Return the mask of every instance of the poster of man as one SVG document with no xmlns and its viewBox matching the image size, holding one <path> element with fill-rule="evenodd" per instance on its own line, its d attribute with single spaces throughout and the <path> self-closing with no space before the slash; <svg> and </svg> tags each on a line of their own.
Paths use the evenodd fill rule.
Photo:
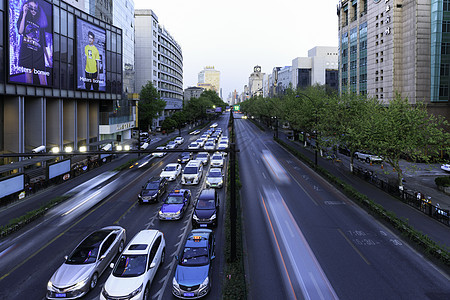
<svg viewBox="0 0 450 300">
<path fill-rule="evenodd" d="M 52 11 L 52 5 L 44 0 L 20 0 L 18 1 L 9 1 L 9 37 L 10 45 L 9 56 L 10 60 L 9 69 L 9 81 L 27 84 L 50 86 L 52 85 L 53 46 L 52 23 L 53 18 Z"/>
<path fill-rule="evenodd" d="M 77 72 L 77 88 L 90 91 L 105 91 L 106 89 L 105 71 L 104 64 L 106 48 L 106 31 L 101 28 L 83 20 L 77 18 L 77 57 L 78 61 Z"/>
</svg>

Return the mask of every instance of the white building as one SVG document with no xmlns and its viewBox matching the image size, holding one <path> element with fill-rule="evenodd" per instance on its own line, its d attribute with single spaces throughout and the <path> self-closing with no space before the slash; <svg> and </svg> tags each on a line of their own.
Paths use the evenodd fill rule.
<svg viewBox="0 0 450 300">
<path fill-rule="evenodd" d="M 294 89 L 318 84 L 323 85 L 328 85 L 333 88 L 338 89 L 338 47 L 325 47 L 319 46 L 313 48 L 308 51 L 308 57 L 298 57 L 292 60 L 291 77 L 292 88 Z"/>
</svg>

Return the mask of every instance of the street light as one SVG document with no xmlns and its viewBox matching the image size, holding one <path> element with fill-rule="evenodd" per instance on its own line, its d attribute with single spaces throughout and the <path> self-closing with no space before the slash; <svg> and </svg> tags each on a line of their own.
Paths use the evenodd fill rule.
<svg viewBox="0 0 450 300">
<path fill-rule="evenodd" d="M 318 132 L 317 128 L 318 124 L 318 112 L 317 107 L 312 99 L 308 96 L 306 94 L 300 93 L 297 92 L 296 98 L 299 98 L 300 95 L 306 97 L 311 103 L 314 107 L 315 113 L 315 128 L 316 126 L 315 132 L 316 130 L 315 139 L 315 166 L 317 169 L 318 163 L 318 143 L 319 145 L 318 138 Z"/>
</svg>

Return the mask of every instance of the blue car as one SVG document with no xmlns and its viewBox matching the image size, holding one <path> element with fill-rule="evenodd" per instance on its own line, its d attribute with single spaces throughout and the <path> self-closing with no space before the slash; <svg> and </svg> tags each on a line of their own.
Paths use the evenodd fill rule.
<svg viewBox="0 0 450 300">
<path fill-rule="evenodd" d="M 191 200 L 191 194 L 190 190 L 186 189 L 176 189 L 169 193 L 168 197 L 164 201 L 158 215 L 160 220 L 177 220 L 183 217 L 185 212 L 188 208 Z"/>
<path fill-rule="evenodd" d="M 178 263 L 173 280 L 173 285 L 172 292 L 174 296 L 183 299 L 197 299 L 206 295 L 211 288 L 211 262 L 215 257 L 214 253 L 215 243 L 214 235 L 211 229 L 194 229 L 189 234 L 183 251 L 179 257 L 177 257 Z"/>
</svg>

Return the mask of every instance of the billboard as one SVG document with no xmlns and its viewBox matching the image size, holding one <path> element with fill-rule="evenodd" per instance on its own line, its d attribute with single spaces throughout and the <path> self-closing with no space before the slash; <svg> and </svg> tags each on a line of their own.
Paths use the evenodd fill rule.
<svg viewBox="0 0 450 300">
<path fill-rule="evenodd" d="M 77 18 L 77 50 L 77 89 L 92 91 L 106 91 L 106 72 L 105 68 L 106 46 L 106 30 L 99 27 L 93 24 Z"/>
<path fill-rule="evenodd" d="M 48 179 L 51 179 L 64 174 L 66 173 L 70 173 L 71 163 L 70 159 L 68 159 L 63 161 L 49 165 L 48 170 Z"/>
<path fill-rule="evenodd" d="M 17 176 L 16 176 L 5 179 L 0 181 L 0 198 L 13 194 L 20 191 L 24 190 L 24 175 L 22 174 Z"/>
<path fill-rule="evenodd" d="M 53 46 L 53 36 L 52 32 L 53 24 L 52 5 L 44 0 L 9 0 L 9 71 L 8 73 L 10 82 L 47 86 L 52 86 Z"/>
</svg>

